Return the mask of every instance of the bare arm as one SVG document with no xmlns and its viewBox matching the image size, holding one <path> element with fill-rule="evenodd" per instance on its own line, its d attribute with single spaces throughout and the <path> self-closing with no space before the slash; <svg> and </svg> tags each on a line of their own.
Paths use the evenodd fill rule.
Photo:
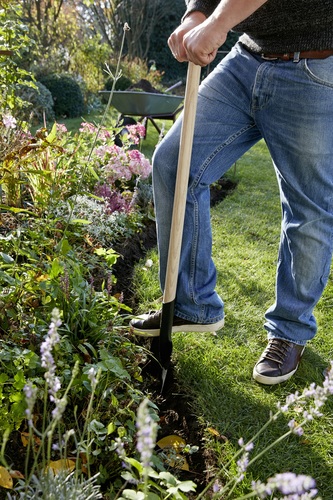
<svg viewBox="0 0 333 500">
<path fill-rule="evenodd" d="M 215 57 L 218 49 L 225 41 L 228 33 L 233 27 L 248 17 L 260 7 L 268 0 L 221 0 L 215 10 L 207 19 L 203 13 L 197 11 L 191 12 L 185 19 L 183 23 L 171 34 L 168 41 L 170 49 L 179 62 L 190 61 L 201 66 L 205 66 L 211 62 Z"/>
</svg>

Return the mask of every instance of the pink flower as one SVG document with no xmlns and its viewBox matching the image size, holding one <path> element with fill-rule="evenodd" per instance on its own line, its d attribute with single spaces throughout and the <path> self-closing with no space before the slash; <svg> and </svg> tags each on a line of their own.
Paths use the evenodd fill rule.
<svg viewBox="0 0 333 500">
<path fill-rule="evenodd" d="M 129 134 L 129 141 L 135 144 L 139 144 L 140 140 L 141 139 L 145 137 L 146 131 L 145 127 L 140 123 L 137 123 L 137 124 L 125 126 Z"/>
<path fill-rule="evenodd" d="M 107 139 L 111 139 L 113 137 L 111 133 L 105 128 L 101 128 L 100 132 L 99 133 L 99 138 L 101 139 L 105 142 Z"/>
<path fill-rule="evenodd" d="M 97 133 L 95 132 L 97 131 L 96 127 L 92 124 L 88 122 L 83 122 L 82 124 L 81 122 L 81 127 L 79 130 L 81 133 L 84 132 L 91 134 Z"/>
<path fill-rule="evenodd" d="M 12 129 L 16 128 L 17 122 L 17 120 L 10 114 L 5 114 L 2 119 L 4 126 L 8 129 Z"/>
<path fill-rule="evenodd" d="M 131 150 L 128 152 L 128 156 L 130 161 L 130 167 L 134 175 L 140 175 L 143 179 L 148 177 L 150 175 L 152 168 L 150 163 L 140 151 L 136 150 Z"/>
<path fill-rule="evenodd" d="M 147 178 L 150 175 L 152 168 L 148 159 L 138 150 L 126 150 L 122 147 L 112 144 L 114 145 L 101 145 L 95 149 L 94 153 L 105 172 L 108 182 L 112 183 L 118 180 L 123 180 L 127 181 L 131 180 L 133 176 L 139 176 L 143 178 Z"/>
<path fill-rule="evenodd" d="M 61 133 L 67 133 L 68 131 L 66 126 L 64 125 L 66 124 L 61 124 L 57 123 L 56 126 L 58 132 Z"/>
</svg>

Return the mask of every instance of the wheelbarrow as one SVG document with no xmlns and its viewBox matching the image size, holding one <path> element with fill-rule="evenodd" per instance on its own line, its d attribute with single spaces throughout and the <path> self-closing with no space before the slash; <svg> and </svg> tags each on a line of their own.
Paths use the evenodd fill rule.
<svg viewBox="0 0 333 500">
<path fill-rule="evenodd" d="M 138 92 L 138 91 L 127 90 L 125 91 L 113 91 L 112 104 L 121 115 L 120 120 L 126 126 L 126 117 L 139 117 L 136 121 L 142 122 L 141 121 L 146 120 L 151 122 L 159 134 L 161 134 L 161 130 L 155 120 L 159 119 L 176 121 L 177 115 L 183 108 L 182 103 L 185 97 L 163 93 Z M 109 94 L 109 91 L 101 91 L 104 93 Z"/>
</svg>

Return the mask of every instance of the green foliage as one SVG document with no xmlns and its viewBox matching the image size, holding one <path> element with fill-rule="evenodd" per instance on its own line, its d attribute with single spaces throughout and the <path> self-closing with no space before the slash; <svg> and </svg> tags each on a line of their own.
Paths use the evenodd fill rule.
<svg viewBox="0 0 333 500">
<path fill-rule="evenodd" d="M 121 460 L 116 451 L 118 438 L 124 440 L 130 460 L 137 461 L 136 440 L 136 411 L 142 399 L 140 365 L 145 357 L 145 349 L 132 343 L 128 328 L 122 326 L 131 310 L 122 302 L 122 294 L 113 294 L 113 269 L 118 256 L 112 248 L 115 243 L 120 247 L 131 235 L 141 230 L 146 217 L 151 217 L 151 189 L 147 180 L 151 169 L 149 162 L 135 147 L 144 134 L 141 126 L 125 135 L 122 148 L 114 146 L 115 130 L 85 122 L 76 134 L 68 133 L 65 127 L 58 124 L 40 129 L 33 135 L 26 132 L 12 114 L 7 112 L 1 116 L 1 158 L 4 174 L 1 179 L 0 290 L 1 369 L 0 386 L 1 401 L 0 418 L 0 432 L 4 437 L 2 462 L 6 467 L 6 436 L 14 429 L 29 429 L 29 442 L 26 452 L 25 480 L 17 487 L 17 495 L 69 497 L 91 494 L 98 498 L 100 487 L 82 478 L 82 472 L 97 478 L 105 491 L 118 491 L 122 487 Z M 76 473 L 51 484 L 44 470 L 52 461 L 69 455 L 75 459 Z M 169 497 L 175 499 L 184 486 L 169 476 L 154 480 L 160 489 L 165 485 L 172 487 Z M 93 219 L 89 208 L 82 209 L 81 199 L 94 201 L 100 217 Z M 92 232 L 101 222 L 102 214 L 106 226 L 113 230 L 107 237 L 100 231 Z M 49 353 L 51 335 L 58 339 Z M 157 459 L 159 473 L 164 468 Z M 141 189 L 141 178 L 147 179 Z"/>
<path fill-rule="evenodd" d="M 41 83 L 47 87 L 51 93 L 54 101 L 54 109 L 56 117 L 64 117 L 73 118 L 84 114 L 84 101 L 80 86 L 79 85 L 72 76 L 63 74 L 51 74 L 40 78 Z"/>
<path fill-rule="evenodd" d="M 27 46 L 32 43 L 28 36 L 26 26 L 20 21 L 21 6 L 16 4 L 7 3 L 0 7 L 0 50 L 5 52 L 2 56 L 0 53 L 0 111 L 1 113 L 8 108 L 14 110 L 14 106 L 18 107 L 23 105 L 22 101 L 17 95 L 18 84 L 24 84 L 33 86 L 30 73 L 23 69 L 20 64 L 22 53 Z"/>
<path fill-rule="evenodd" d="M 53 212 L 56 217 L 60 219 L 68 219 L 71 224 L 80 224 L 85 225 L 85 229 L 92 241 L 97 241 L 104 246 L 108 247 L 112 241 L 116 241 L 123 238 L 129 238 L 136 230 L 137 224 L 139 224 L 141 219 L 140 214 L 132 214 L 120 213 L 112 214 L 108 213 L 108 207 L 106 203 L 91 196 L 83 195 L 74 195 L 74 197 L 68 199 L 66 203 L 59 204 Z"/>
<path fill-rule="evenodd" d="M 24 398 L 23 389 L 29 377 L 34 377 L 36 369 L 39 365 L 39 360 L 37 355 L 28 349 L 14 344 L 1 341 L 0 345 L 0 435 L 18 429 L 25 417 L 25 412 L 26 406 Z"/>
<path fill-rule="evenodd" d="M 151 35 L 151 42 L 148 55 L 148 61 L 154 61 L 156 68 L 163 73 L 165 82 L 172 82 L 186 78 L 187 65 L 183 63 L 179 63 L 172 55 L 167 42 L 169 37 L 172 32 L 180 23 L 186 7 L 185 2 L 178 1 L 174 3 L 173 8 L 169 10 L 168 14 L 157 23 Z"/>
<path fill-rule="evenodd" d="M 80 23 L 80 19 L 77 13 L 75 6 L 61 0 L 51 0 L 47 2 L 36 0 L 28 0 L 30 1 L 19 2 L 22 8 L 22 18 L 26 20 L 26 24 L 29 36 L 34 42 L 24 54 L 25 67 L 30 69 L 35 74 L 64 73 L 68 72 L 71 57 L 82 40 L 82 36 L 84 31 L 84 23 Z M 83 26 L 83 32 L 80 30 Z"/>
<path fill-rule="evenodd" d="M 44 210 L 52 203 L 56 203 L 70 193 L 71 185 L 70 179 L 64 176 L 65 172 L 72 175 L 72 180 L 76 179 L 73 170 L 72 151 L 63 147 L 64 141 L 58 137 L 56 124 L 54 124 L 50 132 L 44 128 L 37 131 L 35 137 L 16 128 L 9 128 L 4 123 L 0 123 L 0 129 L 3 133 L 0 139 L 0 146 L 4 152 L 2 157 L 4 172 L 1 182 L 7 205 L 23 208 L 25 198 L 32 200 L 36 208 Z"/>
<path fill-rule="evenodd" d="M 1 180 L 2 192 L 2 217 L 8 228 L 13 224 L 14 229 L 1 236 L 0 281 L 2 288 L 0 295 L 1 330 L 15 339 L 17 330 L 28 339 L 32 328 L 38 337 L 44 326 L 45 311 L 58 306 L 62 311 L 64 324 L 70 341 L 81 353 L 85 350 L 84 343 L 94 345 L 108 335 L 108 330 L 120 312 L 128 312 L 128 308 L 112 296 L 111 290 L 114 282 L 112 269 L 117 259 L 112 246 L 128 239 L 136 233 L 151 209 L 151 201 L 142 203 L 137 195 L 139 182 L 138 175 L 149 174 L 150 164 L 139 152 L 133 149 L 129 150 L 128 164 L 120 162 L 116 157 L 125 158 L 126 150 L 113 147 L 114 135 L 104 128 L 99 129 L 90 123 L 82 124 L 81 132 L 72 136 L 65 127 L 54 124 L 51 130 L 44 129 L 38 130 L 35 137 L 22 133 L 13 121 L 14 128 L 8 128 L 12 121 L 2 123 L 4 146 L 10 145 L 9 151 L 4 148 L 4 174 Z M 104 153 L 110 150 L 115 152 L 111 172 L 103 170 L 109 160 L 103 161 Z M 105 194 L 111 196 L 109 201 L 94 194 L 95 189 L 101 187 L 103 182 L 106 187 Z M 118 202 L 122 197 L 121 189 L 124 193 L 126 204 L 124 213 Z M 127 171 L 129 175 L 127 182 L 123 177 Z M 112 197 L 117 194 L 117 205 Z M 94 144 L 97 152 L 91 152 Z M 94 142 L 99 131 L 100 137 Z M 116 163 L 120 171 L 116 172 Z"/>
<path fill-rule="evenodd" d="M 25 482 L 21 481 L 20 486 L 17 487 L 13 496 L 8 492 L 8 500 L 34 500 L 37 498 L 47 500 L 53 499 L 62 500 L 74 500 L 98 499 L 102 498 L 99 485 L 97 483 L 97 477 L 86 479 L 83 477 L 78 478 L 74 472 L 70 474 L 62 471 L 55 475 L 51 471 L 42 473 L 39 477 L 35 475 L 32 478 L 31 484 L 27 486 Z"/>
<path fill-rule="evenodd" d="M 116 83 L 115 86 L 115 90 L 125 90 L 129 88 L 133 82 L 127 77 L 123 75 L 118 78 Z M 106 81 L 105 85 L 105 89 L 109 91 L 112 89 L 113 85 L 113 78 L 111 77 Z"/>
</svg>

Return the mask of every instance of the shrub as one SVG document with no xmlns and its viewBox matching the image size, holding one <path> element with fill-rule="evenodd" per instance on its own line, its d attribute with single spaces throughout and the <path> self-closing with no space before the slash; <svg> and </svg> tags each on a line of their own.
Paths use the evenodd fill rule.
<svg viewBox="0 0 333 500">
<path fill-rule="evenodd" d="M 72 118 L 77 117 L 83 114 L 85 110 L 84 107 L 84 101 L 81 89 L 79 85 L 71 76 L 67 75 L 52 74 L 41 78 L 41 83 L 47 87 L 51 93 L 54 101 L 54 110 L 57 117 L 64 117 Z"/>
<path fill-rule="evenodd" d="M 43 122 L 44 114 L 47 121 L 55 121 L 54 103 L 52 95 L 50 91 L 46 86 L 39 82 L 36 82 L 36 88 L 25 86 L 21 86 L 18 94 L 22 100 L 29 104 L 24 111 L 24 119 L 37 123 Z"/>
</svg>

